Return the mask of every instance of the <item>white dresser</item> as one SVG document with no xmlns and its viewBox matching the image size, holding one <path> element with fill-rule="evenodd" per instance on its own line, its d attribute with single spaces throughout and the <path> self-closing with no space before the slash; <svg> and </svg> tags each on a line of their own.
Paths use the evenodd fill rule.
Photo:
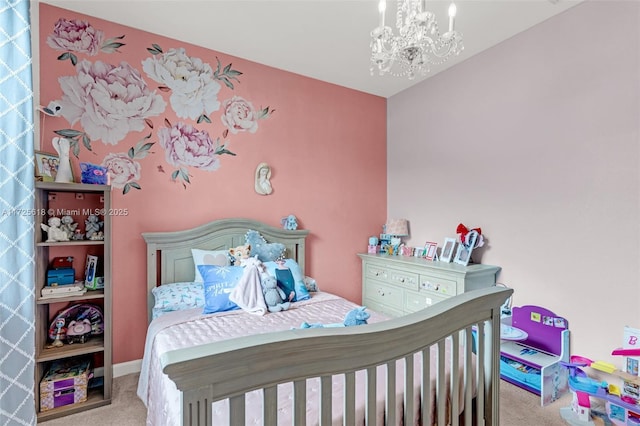
<svg viewBox="0 0 640 426">
<path fill-rule="evenodd" d="M 495 284 L 500 267 L 480 264 L 474 264 L 465 266 L 453 263 L 448 263 L 407 256 L 395 256 L 380 254 L 357 254 L 362 260 L 363 292 L 362 304 L 372 310 L 392 316 L 398 316 L 416 311 L 430 306 L 449 297 L 471 290 L 487 287 Z"/>
</svg>

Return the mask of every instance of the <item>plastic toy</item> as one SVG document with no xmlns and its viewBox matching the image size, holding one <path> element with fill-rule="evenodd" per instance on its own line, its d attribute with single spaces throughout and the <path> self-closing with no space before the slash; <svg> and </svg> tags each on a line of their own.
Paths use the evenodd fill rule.
<svg viewBox="0 0 640 426">
<path fill-rule="evenodd" d="M 570 407 L 564 407 L 560 410 L 562 418 L 570 425 L 579 426 L 596 424 L 626 426 L 640 424 L 640 407 L 638 399 L 627 394 L 624 389 L 637 388 L 640 384 L 640 377 L 618 370 L 614 365 L 603 361 L 593 361 L 587 358 L 579 356 L 571 356 L 569 363 L 561 362 L 563 366 L 569 369 L 569 386 L 573 394 L 573 399 Z M 624 380 L 624 388 L 621 392 L 619 387 L 614 384 L 610 384 L 605 381 L 599 381 L 588 376 L 583 367 L 590 368 Z M 615 349 L 611 355 L 639 355 L 640 351 L 636 349 Z M 605 412 L 592 409 L 590 398 L 596 398 L 605 402 Z"/>
</svg>

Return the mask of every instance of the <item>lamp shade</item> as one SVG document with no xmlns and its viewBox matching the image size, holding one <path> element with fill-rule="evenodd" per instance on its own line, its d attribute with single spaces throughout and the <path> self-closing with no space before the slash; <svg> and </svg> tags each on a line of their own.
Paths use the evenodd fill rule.
<svg viewBox="0 0 640 426">
<path fill-rule="evenodd" d="M 390 235 L 399 236 L 409 236 L 408 227 L 408 221 L 405 219 L 389 219 L 385 226 L 385 233 Z"/>
</svg>

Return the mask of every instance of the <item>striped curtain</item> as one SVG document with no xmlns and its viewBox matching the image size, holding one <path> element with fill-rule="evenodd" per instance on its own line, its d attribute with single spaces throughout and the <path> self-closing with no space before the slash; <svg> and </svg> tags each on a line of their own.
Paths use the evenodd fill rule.
<svg viewBox="0 0 640 426">
<path fill-rule="evenodd" d="M 36 425 L 34 397 L 34 264 L 34 191 L 33 152 L 34 148 L 33 99 L 30 38 L 29 0 L 0 0 L 0 425 Z"/>
</svg>

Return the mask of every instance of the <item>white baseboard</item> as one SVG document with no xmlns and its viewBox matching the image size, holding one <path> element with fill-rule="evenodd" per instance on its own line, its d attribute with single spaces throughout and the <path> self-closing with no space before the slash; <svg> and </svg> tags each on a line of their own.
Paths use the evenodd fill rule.
<svg viewBox="0 0 640 426">
<path fill-rule="evenodd" d="M 141 371 L 141 367 L 142 361 L 140 358 L 139 360 L 135 360 L 116 364 L 113 365 L 113 376 L 114 378 L 122 376 L 129 374 L 138 373 Z"/>
</svg>

